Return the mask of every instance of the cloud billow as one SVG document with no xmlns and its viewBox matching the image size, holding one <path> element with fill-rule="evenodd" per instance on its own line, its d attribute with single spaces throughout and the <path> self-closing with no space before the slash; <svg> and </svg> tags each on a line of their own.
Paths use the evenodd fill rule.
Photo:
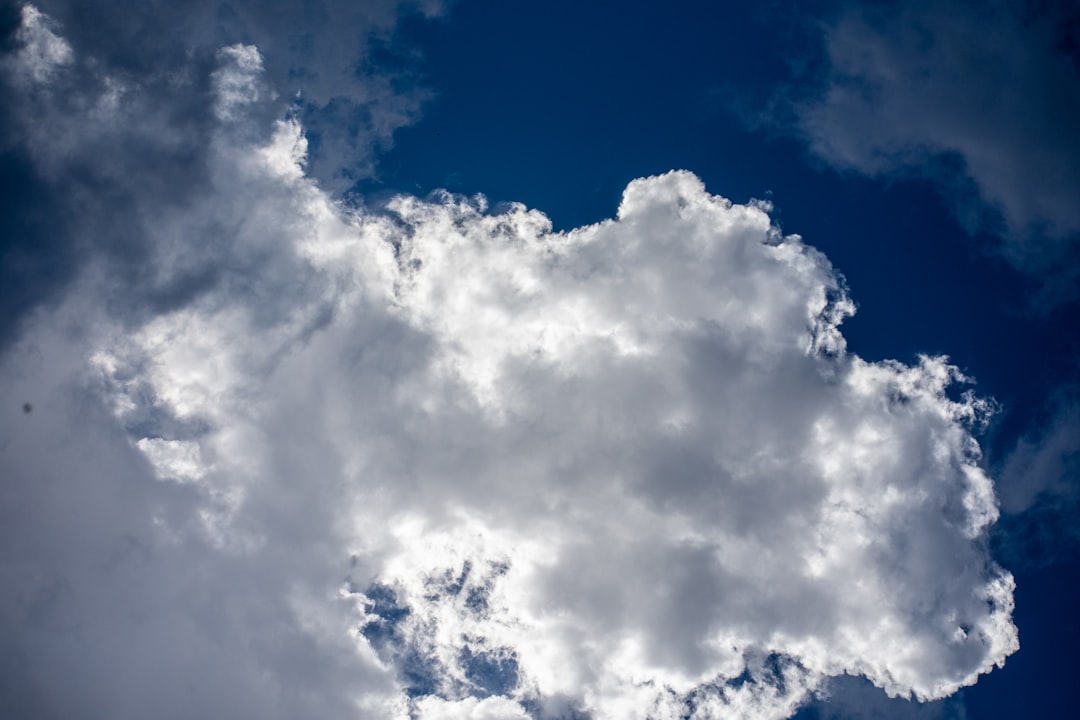
<svg viewBox="0 0 1080 720">
<path fill-rule="evenodd" d="M 556 234 L 544 214 L 516 205 L 493 213 L 482 197 L 398 197 L 378 211 L 353 208 L 329 196 L 305 171 L 306 142 L 299 119 L 287 117 L 260 131 L 264 58 L 252 45 L 233 45 L 216 53 L 204 133 L 205 187 L 180 210 L 143 204 L 144 273 L 165 278 L 197 262 L 217 268 L 214 281 L 172 303 L 132 312 L 122 302 L 144 297 L 100 268 L 113 260 L 97 254 L 56 305 L 37 313 L 0 363 L 4 403 L 0 442 L 11 477 L 4 493 L 0 571 L 11 594 L 0 607 L 7 662 L 0 697 L 5 712 L 65 715 L 287 717 L 325 715 L 444 718 L 596 717 L 788 718 L 834 675 L 862 675 L 892 695 L 939 698 L 970 684 L 1017 649 L 1010 575 L 990 560 L 985 539 L 998 509 L 973 433 L 988 409 L 977 397 L 947 392 L 964 378 L 944 358 L 872 363 L 847 350 L 839 325 L 853 310 L 841 279 L 822 254 L 771 224 L 765 203 L 736 204 L 708 193 L 694 174 L 675 172 L 630 182 L 614 219 Z M 81 62 L 77 54 L 37 54 L 64 60 L 28 80 L 41 93 Z M 212 244 L 188 243 L 191 227 L 214 228 Z"/>
</svg>

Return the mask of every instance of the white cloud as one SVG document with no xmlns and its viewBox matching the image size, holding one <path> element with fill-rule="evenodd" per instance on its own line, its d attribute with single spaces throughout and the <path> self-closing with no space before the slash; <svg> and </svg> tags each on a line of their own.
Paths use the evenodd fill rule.
<svg viewBox="0 0 1080 720">
<path fill-rule="evenodd" d="M 216 281 L 181 303 L 138 314 L 103 300 L 130 292 L 95 262 L 56 311 L 42 312 L 2 365 L 4 465 L 14 468 L 0 557 L 5 586 L 17 590 L 0 608 L 9 657 L 26 669 L 2 675 L 15 710 L 124 717 L 209 715 L 517 718 L 577 709 L 596 717 L 788 717 L 829 675 L 862 674 L 891 694 L 941 698 L 970 683 L 1016 649 L 1011 576 L 989 560 L 984 537 L 998 510 L 969 427 L 986 409 L 971 395 L 952 401 L 944 390 L 961 376 L 940 357 L 916 364 L 868 363 L 847 352 L 838 325 L 853 308 L 827 259 L 795 236 L 780 236 L 763 209 L 710 195 L 695 176 L 681 171 L 630 183 L 614 220 L 555 234 L 543 214 L 518 206 L 491 214 L 481 198 L 398 198 L 383 213 L 357 212 L 331 200 L 303 171 L 305 140 L 296 120 L 279 121 L 270 137 L 242 131 L 245 104 L 233 103 L 205 137 L 208 188 L 182 209 L 148 214 L 144 273 L 169 277 L 195 262 L 221 268 Z M 253 48 L 222 53 L 221 79 L 235 63 L 257 66 Z M 249 85 L 219 82 L 218 107 Z M 189 241 L 199 228 L 218 228 L 211 242 Z"/>
<path fill-rule="evenodd" d="M 182 482 L 196 482 L 207 473 L 201 460 L 198 444 L 188 441 L 168 440 L 144 437 L 136 442 L 136 446 L 143 452 L 157 471 L 160 478 Z"/>
<path fill-rule="evenodd" d="M 1080 63 L 1061 49 L 1069 13 L 1062 5 L 1021 3 L 1006 0 L 976 4 L 929 2 L 849 7 L 825 27 L 828 69 L 822 94 L 796 103 L 799 122 L 814 152 L 838 167 L 878 176 L 905 173 L 928 176 L 941 183 L 961 216 L 973 230 L 989 230 L 1006 238 L 1005 252 L 1020 268 L 1039 273 L 1060 273 L 1062 260 L 1074 257 L 1080 214 L 1074 199 L 1080 186 L 1080 148 L 1074 128 L 1080 120 Z"/>
<path fill-rule="evenodd" d="M 417 702 L 417 717 L 423 720 L 525 720 L 529 717 L 519 705 L 511 700 L 499 697 L 491 697 L 480 700 L 472 697 L 457 701 L 448 701 L 433 697 L 425 697 Z"/>
<path fill-rule="evenodd" d="M 215 112 L 218 118 L 225 121 L 244 117 L 247 106 L 257 102 L 265 92 L 262 87 L 263 81 L 263 71 L 262 58 L 255 46 L 238 44 L 221 49 L 218 53 L 219 68 L 211 74 L 215 96 Z"/>
<path fill-rule="evenodd" d="M 353 715 L 366 706 L 366 716 L 393 717 L 398 701 L 392 677 L 371 657 L 358 652 L 349 631 L 356 619 L 350 606 L 318 592 L 348 571 L 339 556 L 328 562 L 317 547 L 272 542 L 242 551 L 223 549 L 202 528 L 200 514 L 215 510 L 219 500 L 196 484 L 160 483 L 132 441 L 134 436 L 109 420 L 87 384 L 86 342 L 69 333 L 69 322 L 86 319 L 84 311 L 42 319 L 0 365 L 0 450 L 4 481 L 0 499 L 0 582 L 6 590 L 0 599 L 0 671 L 0 713 L 6 717 L 137 717 L 188 718 L 193 715 L 276 718 Z M 32 403 L 32 412 L 22 412 L 23 402 Z"/>
<path fill-rule="evenodd" d="M 58 69 L 73 62 L 73 54 L 70 45 L 53 31 L 53 26 L 49 18 L 32 5 L 27 4 L 20 9 L 21 22 L 14 38 L 18 48 L 12 57 L 5 59 L 5 63 L 14 73 L 19 83 L 44 83 L 50 80 Z"/>
</svg>

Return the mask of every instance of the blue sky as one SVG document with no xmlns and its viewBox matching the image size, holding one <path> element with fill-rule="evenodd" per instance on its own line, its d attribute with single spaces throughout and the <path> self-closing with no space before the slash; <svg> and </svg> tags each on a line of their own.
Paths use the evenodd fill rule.
<svg viewBox="0 0 1080 720">
<path fill-rule="evenodd" d="M 964 718 L 1069 716 L 1078 568 L 1080 237 L 1080 16 L 1065 3 L 644 3 L 190 2 L 164 8 L 45 1 L 3 6 L 0 293 L 3 491 L 1 496 L 0 708 L 13 717 L 142 716 L 488 718 Z"/>
</svg>

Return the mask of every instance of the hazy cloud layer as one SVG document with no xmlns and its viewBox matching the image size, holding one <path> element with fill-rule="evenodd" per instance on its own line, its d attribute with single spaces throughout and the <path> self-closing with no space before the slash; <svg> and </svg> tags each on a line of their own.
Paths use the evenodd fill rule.
<svg viewBox="0 0 1080 720">
<path fill-rule="evenodd" d="M 239 42 L 258 46 L 264 53 L 270 85 L 288 101 L 295 99 L 309 133 L 317 134 L 321 142 L 310 159 L 309 173 L 323 183 L 342 188 L 371 173 L 374 148 L 390 144 L 394 130 L 413 121 L 428 93 L 418 87 L 403 56 L 395 69 L 369 62 L 372 49 L 386 49 L 401 13 L 440 14 L 442 0 L 366 0 L 362 3 L 316 0 L 312 2 L 192 0 L 162 4 L 135 4 L 106 0 L 92 4 L 45 0 L 39 8 L 52 17 L 74 49 L 94 64 L 91 73 L 117 86 L 117 91 L 148 95 L 163 101 L 165 93 L 193 92 L 198 82 L 198 65 L 211 59 L 217 48 Z M 167 103 L 175 106 L 176 98 L 169 97 Z"/>
<path fill-rule="evenodd" d="M 688 172 L 632 181 L 613 220 L 556 234 L 544 214 L 518 206 L 490 213 L 481 197 L 398 198 L 376 213 L 334 201 L 304 170 L 307 143 L 297 116 L 272 121 L 273 61 L 248 43 L 214 51 L 196 123 L 144 104 L 113 113 L 108 82 L 64 113 L 43 112 L 37 137 L 130 138 L 143 120 L 198 140 L 203 159 L 196 191 L 108 206 L 139 255 L 121 272 L 106 228 L 89 224 L 85 265 L 54 305 L 38 309 L 0 363 L 0 446 L 8 478 L 0 495 L 3 661 L 0 708 L 11 715 L 469 718 L 561 717 L 787 718 L 832 675 L 863 675 L 891 694 L 936 699 L 972 682 L 1016 649 L 1011 576 L 990 561 L 985 541 L 998 509 L 971 430 L 987 412 L 977 397 L 946 392 L 964 378 L 943 358 L 869 364 L 847 350 L 838 325 L 854 309 L 836 272 L 819 252 L 772 227 L 764 204 L 737 205 L 711 194 Z M 5 62 L 10 83 L 50 110 L 72 76 L 96 66 L 54 23 L 23 11 L 21 37 Z M 91 153 L 32 149 L 28 156 L 42 174 L 100 169 Z M 80 208 L 113 200 L 109 184 L 92 182 L 67 201 Z M 138 164 L 113 171 L 123 187 L 138 187 L 148 169 Z"/>
<path fill-rule="evenodd" d="M 414 120 L 428 92 L 416 84 L 407 59 L 371 66 L 371 53 L 393 54 L 393 28 L 401 13 L 439 11 L 435 2 L 207 2 L 166 3 L 48 2 L 40 6 L 0 3 L 0 89 L 7 100 L 0 109 L 0 156 L 5 192 L 0 201 L 0 284 L 6 288 L 0 315 L 0 347 L 16 333 L 26 312 L 43 303 L 53 302 L 91 256 L 110 260 L 104 270 L 129 287 L 128 309 L 153 311 L 181 305 L 218 281 L 222 261 L 216 252 L 232 228 L 191 222 L 191 207 L 217 202 L 209 196 L 213 158 L 208 143 L 230 98 L 218 68 L 221 49 L 241 41 L 274 51 L 258 62 L 265 82 L 255 90 L 244 112 L 243 142 L 269 137 L 275 120 L 288 111 L 300 118 L 317 142 L 308 154 L 308 174 L 324 187 L 340 190 L 372 172 L 376 149 L 388 147 L 395 129 Z M 165 274 L 157 254 L 176 253 Z M 173 235 L 160 238 L 163 223 Z"/>
<path fill-rule="evenodd" d="M 1006 255 L 1023 270 L 1053 277 L 1051 294 L 1070 293 L 1075 278 L 1080 212 L 1075 199 L 1080 191 L 1080 138 L 1074 129 L 1080 124 L 1080 59 L 1076 33 L 1080 18 L 1067 2 L 1025 3 L 1002 0 L 973 3 L 926 2 L 853 4 L 824 26 L 828 70 L 821 93 L 796 102 L 795 112 L 812 151 L 833 165 L 875 176 L 899 174 L 929 177 L 940 184 L 968 228 L 1003 236 Z"/>
</svg>

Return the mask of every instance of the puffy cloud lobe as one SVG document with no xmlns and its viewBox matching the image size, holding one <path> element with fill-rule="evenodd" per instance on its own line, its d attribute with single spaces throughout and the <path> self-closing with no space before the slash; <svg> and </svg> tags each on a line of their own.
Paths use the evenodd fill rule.
<svg viewBox="0 0 1080 720">
<path fill-rule="evenodd" d="M 1011 577 L 988 560 L 984 536 L 997 511 L 969 426 L 985 411 L 977 399 L 945 394 L 961 376 L 940 357 L 915 364 L 868 363 L 847 352 L 838 325 L 853 309 L 827 259 L 794 236 L 779 235 L 763 208 L 714 197 L 688 172 L 631 182 L 614 220 L 555 234 L 543 214 L 518 206 L 490 214 L 481 198 L 398 198 L 382 213 L 354 211 L 331 200 L 303 171 L 305 143 L 298 121 L 280 121 L 269 138 L 242 127 L 258 54 L 240 45 L 219 54 L 217 107 L 227 107 L 207 137 L 209 190 L 186 210 L 156 215 L 151 273 L 186 263 L 183 236 L 192 221 L 229 229 L 212 249 L 225 268 L 217 282 L 187 302 L 134 320 L 94 301 L 117 291 L 107 275 L 89 271 L 62 307 L 41 317 L 4 362 L 5 407 L 20 408 L 12 393 L 34 391 L 35 413 L 9 412 L 2 429 L 17 481 L 5 498 L 3 573 L 19 599 L 4 604 L 5 643 L 28 669 L 3 676 L 10 708 L 38 710 L 55 693 L 46 669 L 63 657 L 70 690 L 54 702 L 123 718 L 208 706 L 267 717 L 356 712 L 385 716 L 502 718 L 584 712 L 596 717 L 788 717 L 829 675 L 862 674 L 892 694 L 942 698 L 1015 651 Z M 85 473 L 76 463 L 101 447 Z"/>
<path fill-rule="evenodd" d="M 794 238 L 775 238 L 762 211 L 709 197 L 693 176 L 677 173 L 630 185 L 616 220 L 558 236 L 549 234 L 541 218 L 520 209 L 490 218 L 476 208 L 404 202 L 402 212 L 413 228 L 402 259 L 412 271 L 401 304 L 443 345 L 434 372 L 460 379 L 503 439 L 490 445 L 514 448 L 513 458 L 494 458 L 477 446 L 460 476 L 491 484 L 479 496 L 486 505 L 505 493 L 510 506 L 490 514 L 520 513 L 512 525 L 546 539 L 525 581 L 519 580 L 514 559 L 503 583 L 508 613 L 498 630 L 465 629 L 464 637 L 497 635 L 543 691 L 567 692 L 596 675 L 598 708 L 648 679 L 684 693 L 716 676 L 737 677 L 754 651 L 796 657 L 809 674 L 864 673 L 891 692 L 939 698 L 975 676 L 948 675 L 976 658 L 1004 657 L 1016 644 L 1009 621 L 1011 580 L 989 567 L 977 539 L 997 515 L 990 484 L 977 465 L 977 447 L 962 424 L 983 410 L 972 398 L 952 403 L 943 391 L 958 375 L 941 360 L 925 359 L 919 367 L 867 363 L 845 354 L 833 331 L 843 313 L 827 305 L 837 280 L 825 260 Z M 553 648 L 591 627 L 597 636 L 554 659 Z M 947 600 L 929 588 L 945 577 L 967 577 Z M 446 475 L 455 449 L 448 447 L 425 475 Z M 423 607 L 430 593 L 418 585 L 405 593 Z M 444 615 L 447 599 L 440 599 L 419 624 Z M 466 487 L 457 479 L 445 502 L 453 502 Z M 522 627 L 519 639 L 507 639 L 505 625 Z M 524 620 L 511 612 L 518 605 L 531 608 Z M 470 442 L 455 435 L 456 453 Z M 817 335 L 831 338 L 824 353 Z"/>
<path fill-rule="evenodd" d="M 1075 241 L 1080 228 L 1080 214 L 1073 199 L 1080 188 L 1080 147 L 1073 129 L 1080 120 L 1080 64 L 1072 34 L 1076 24 L 1076 13 L 1063 3 L 1019 3 L 1008 0 L 968 4 L 930 2 L 884 3 L 848 8 L 826 26 L 827 73 L 822 94 L 795 102 L 798 122 L 814 152 L 836 166 L 873 175 L 908 173 L 929 176 L 943 185 L 972 230 L 989 230 L 1006 238 L 1005 252 L 1021 269 L 1044 274 L 1061 274 L 1064 260 L 1070 277 L 1075 277 Z M 1067 277 L 1059 290 L 1067 290 Z"/>
</svg>

